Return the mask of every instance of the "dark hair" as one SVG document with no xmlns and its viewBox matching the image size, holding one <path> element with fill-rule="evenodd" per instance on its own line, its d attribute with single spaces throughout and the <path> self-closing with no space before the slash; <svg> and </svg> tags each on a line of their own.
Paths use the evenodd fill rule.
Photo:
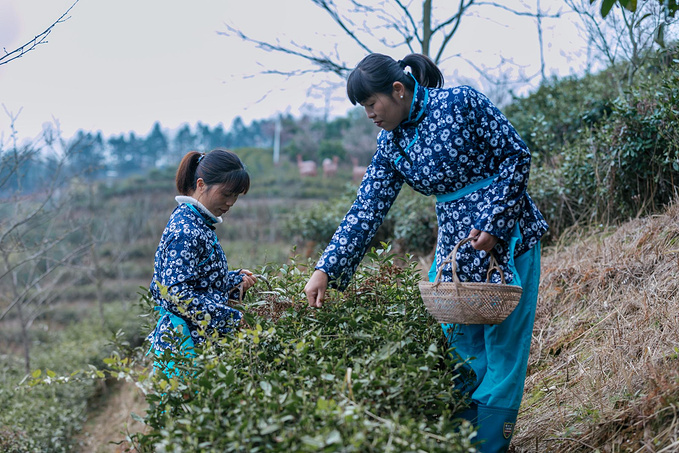
<svg viewBox="0 0 679 453">
<path fill-rule="evenodd" d="M 236 194 L 244 194 L 248 192 L 250 185 L 250 178 L 241 161 L 235 153 L 218 147 L 208 153 L 200 153 L 196 151 L 190 151 L 183 158 L 179 165 L 176 175 L 176 186 L 179 193 L 183 195 L 189 195 L 196 189 L 198 178 L 202 178 L 207 186 L 218 185 L 225 185 L 228 192 Z"/>
<path fill-rule="evenodd" d="M 435 63 L 428 57 L 422 54 L 409 54 L 402 60 L 396 61 L 391 57 L 381 54 L 374 53 L 363 58 L 349 76 L 347 82 L 347 94 L 352 104 L 361 103 L 374 94 L 391 94 L 393 90 L 393 83 L 398 81 L 404 84 L 408 90 L 414 91 L 415 81 L 404 69 L 409 66 L 412 74 L 421 86 L 432 88 L 441 88 L 444 83 L 443 75 Z"/>
</svg>

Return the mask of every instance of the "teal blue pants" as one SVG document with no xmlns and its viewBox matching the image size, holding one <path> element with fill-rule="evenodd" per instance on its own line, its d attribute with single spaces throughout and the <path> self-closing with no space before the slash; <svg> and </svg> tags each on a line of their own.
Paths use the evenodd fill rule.
<svg viewBox="0 0 679 453">
<path fill-rule="evenodd" d="M 189 333 L 190 331 L 186 322 L 181 318 L 158 306 L 154 308 L 160 312 L 159 325 L 163 316 L 169 316 L 172 324 L 182 340 L 179 346 L 179 353 L 188 357 L 193 357 L 196 355 L 193 349 L 195 345 Z M 181 378 L 181 373 L 176 369 L 174 359 L 165 363 L 159 360 L 165 352 L 153 349 L 157 358 L 154 362 L 154 371 L 161 371 L 169 378 L 176 376 Z"/>
<path fill-rule="evenodd" d="M 516 308 L 502 323 L 495 325 L 473 325 L 441 324 L 454 355 L 465 363 L 459 380 L 456 384 L 457 388 L 471 396 L 471 402 L 469 409 L 457 415 L 470 421 L 478 427 L 478 439 L 482 442 L 479 448 L 482 453 L 507 451 L 514 428 L 522 398 L 531 342 L 537 301 L 540 276 L 540 243 L 514 260 L 515 272 L 523 289 L 522 296 Z"/>
<path fill-rule="evenodd" d="M 521 403 L 534 322 L 540 275 L 540 243 L 514 260 L 523 290 L 522 296 L 516 308 L 502 323 L 495 325 L 470 325 L 442 324 L 442 328 L 455 354 L 473 370 L 475 377 L 474 381 L 463 384 L 471 394 L 472 401 L 480 404 L 518 410 Z"/>
</svg>

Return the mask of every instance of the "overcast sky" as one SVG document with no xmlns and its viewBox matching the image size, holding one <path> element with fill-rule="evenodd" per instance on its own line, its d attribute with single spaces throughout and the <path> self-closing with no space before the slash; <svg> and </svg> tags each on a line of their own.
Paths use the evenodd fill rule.
<svg viewBox="0 0 679 453">
<path fill-rule="evenodd" d="M 334 76 L 318 75 L 288 78 L 261 74 L 264 69 L 301 67 L 304 63 L 288 56 L 264 52 L 236 38 L 217 34 L 231 24 L 262 40 L 291 39 L 310 45 L 338 46 L 343 57 L 353 66 L 365 53 L 348 41 L 326 14 L 306 0 L 80 0 L 70 12 L 68 20 L 54 27 L 48 42 L 21 58 L 0 67 L 0 139 L 6 143 L 10 133 L 10 121 L 6 110 L 16 117 L 15 127 L 20 137 L 36 137 L 45 122 L 58 122 L 65 137 L 71 137 L 77 130 L 100 131 L 107 137 L 132 131 L 145 136 L 157 120 L 167 130 L 200 122 L 213 126 L 221 123 L 228 128 L 237 115 L 247 122 L 270 117 L 280 112 L 298 115 L 305 104 L 342 116 L 351 106 L 344 96 L 342 81 Z M 461 52 L 478 66 L 491 68 L 502 58 L 512 59 L 529 73 L 537 73 L 539 60 L 537 30 L 533 20 L 498 11 L 494 17 L 476 17 L 463 22 L 450 53 Z M 0 46 L 10 52 L 44 30 L 71 6 L 75 0 L 0 0 Z M 549 73 L 561 76 L 582 72 L 587 54 L 567 14 L 561 20 L 545 20 L 546 61 Z M 484 81 L 461 59 L 450 59 L 444 69 L 447 85 L 471 83 L 484 90 Z M 537 0 L 509 0 L 502 3 L 524 9 L 534 7 Z M 337 88 L 328 104 L 327 93 L 311 87 L 323 81 Z M 563 7 L 563 0 L 541 0 L 542 8 L 554 12 Z M 408 53 L 406 49 L 373 48 L 398 58 Z M 515 66 L 504 65 L 505 71 L 515 71 Z"/>
</svg>

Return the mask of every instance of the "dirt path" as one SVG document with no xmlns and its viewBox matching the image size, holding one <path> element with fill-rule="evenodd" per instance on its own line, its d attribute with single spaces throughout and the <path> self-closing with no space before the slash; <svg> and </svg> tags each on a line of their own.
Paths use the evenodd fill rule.
<svg viewBox="0 0 679 453">
<path fill-rule="evenodd" d="M 105 395 L 101 397 L 94 404 L 98 406 L 91 409 L 82 432 L 78 437 L 81 453 L 116 453 L 125 451 L 131 446 L 123 440 L 129 435 L 143 430 L 144 425 L 132 419 L 130 414 L 134 413 L 143 418 L 147 405 L 142 393 L 137 387 L 130 383 L 122 382 L 109 387 Z"/>
</svg>

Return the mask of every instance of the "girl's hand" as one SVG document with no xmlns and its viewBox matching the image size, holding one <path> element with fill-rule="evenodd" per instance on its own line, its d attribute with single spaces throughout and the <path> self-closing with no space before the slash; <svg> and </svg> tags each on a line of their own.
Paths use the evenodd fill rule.
<svg viewBox="0 0 679 453">
<path fill-rule="evenodd" d="M 328 276 L 324 271 L 316 270 L 311 276 L 304 289 L 308 300 L 309 306 L 319 308 L 321 307 L 324 299 L 328 284 Z"/>
<path fill-rule="evenodd" d="M 250 271 L 246 269 L 242 269 L 240 272 L 241 275 L 243 275 L 243 279 L 242 283 L 243 287 L 243 291 L 245 291 L 252 287 L 256 284 L 257 280 L 256 276 Z"/>
<path fill-rule="evenodd" d="M 472 247 L 477 250 L 482 250 L 488 252 L 490 252 L 497 243 L 499 239 L 489 233 L 478 230 L 473 228 L 469 235 L 470 238 L 474 238 L 471 242 Z"/>
</svg>

